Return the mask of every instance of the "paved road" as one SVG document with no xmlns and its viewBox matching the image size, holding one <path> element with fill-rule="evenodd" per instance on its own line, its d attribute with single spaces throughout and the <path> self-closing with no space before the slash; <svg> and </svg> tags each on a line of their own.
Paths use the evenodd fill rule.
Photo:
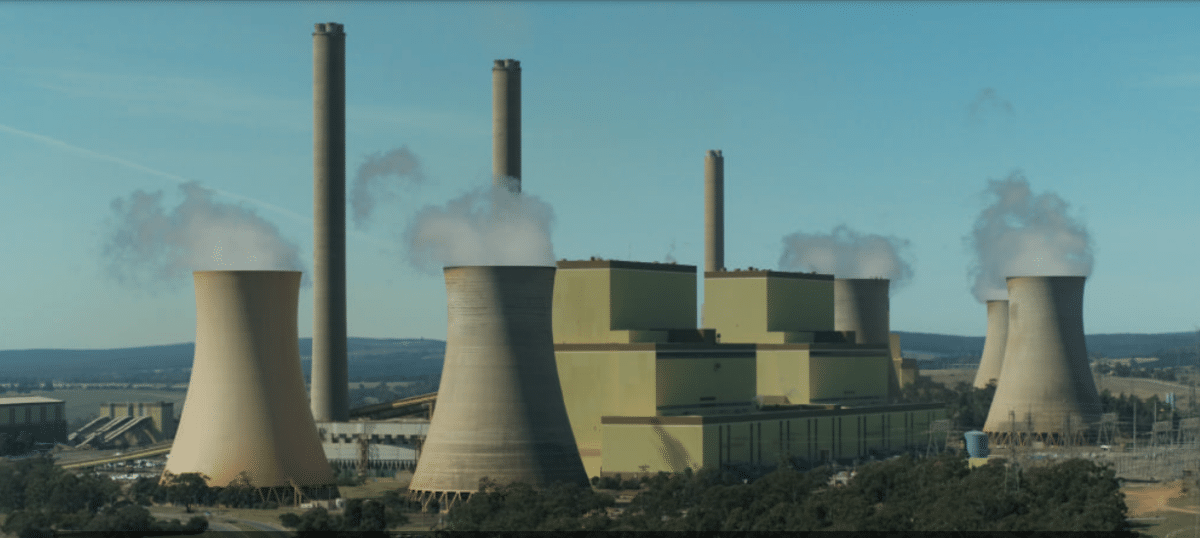
<svg viewBox="0 0 1200 538">
<path fill-rule="evenodd" d="M 293 532 L 279 525 L 270 524 L 254 521 L 237 519 L 231 520 L 240 524 L 263 531 L 273 538 L 287 538 L 292 536 Z"/>
<path fill-rule="evenodd" d="M 283 527 L 249 520 L 231 518 L 223 516 L 209 516 L 209 530 L 224 533 L 238 533 L 247 534 L 251 532 L 256 532 L 255 536 L 261 536 L 258 531 L 272 538 L 290 538 L 295 533 Z M 246 528 L 254 529 L 256 531 L 247 531 Z"/>
</svg>

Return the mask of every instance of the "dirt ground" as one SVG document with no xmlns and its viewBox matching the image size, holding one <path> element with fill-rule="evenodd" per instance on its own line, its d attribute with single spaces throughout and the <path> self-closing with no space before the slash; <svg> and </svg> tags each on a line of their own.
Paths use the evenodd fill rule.
<svg viewBox="0 0 1200 538">
<path fill-rule="evenodd" d="M 1182 508 L 1168 503 L 1176 499 L 1180 501 L 1189 500 L 1182 490 L 1182 481 L 1172 481 L 1174 482 L 1140 485 L 1128 485 L 1123 490 L 1125 494 L 1129 517 L 1146 517 L 1158 512 L 1171 510 L 1189 513 L 1196 513 L 1196 509 Z M 1190 501 L 1195 502 L 1194 496 Z"/>
<path fill-rule="evenodd" d="M 1193 486 L 1191 492 L 1184 492 L 1184 481 L 1143 484 L 1128 484 L 1123 488 L 1130 522 L 1134 529 L 1147 535 L 1165 538 L 1181 538 L 1185 536 L 1200 536 L 1200 509 L 1198 505 L 1199 500 L 1193 479 Z"/>
</svg>

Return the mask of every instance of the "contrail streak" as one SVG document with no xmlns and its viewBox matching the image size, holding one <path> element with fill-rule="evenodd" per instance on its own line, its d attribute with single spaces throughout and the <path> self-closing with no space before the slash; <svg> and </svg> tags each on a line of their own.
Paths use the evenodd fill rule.
<svg viewBox="0 0 1200 538">
<path fill-rule="evenodd" d="M 109 162 L 140 171 L 176 182 L 180 184 L 188 183 L 193 180 L 179 175 L 159 170 L 131 161 L 80 147 L 50 137 L 0 124 L 0 131 L 23 137 L 66 150 L 79 155 Z M 213 192 L 228 198 L 253 204 L 288 217 L 294 220 L 312 224 L 313 218 L 304 216 L 279 206 L 273 204 L 220 189 L 212 188 Z M 351 231 L 352 235 L 382 245 L 391 245 L 370 235 Z"/>
</svg>

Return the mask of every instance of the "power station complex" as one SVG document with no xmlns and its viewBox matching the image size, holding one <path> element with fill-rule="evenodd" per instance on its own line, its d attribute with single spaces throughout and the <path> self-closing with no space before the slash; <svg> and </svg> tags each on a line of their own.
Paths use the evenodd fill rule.
<svg viewBox="0 0 1200 538">
<path fill-rule="evenodd" d="M 846 461 L 928 447 L 934 423 L 947 418 L 943 404 L 896 404 L 900 384 L 913 380 L 914 364 L 900 357 L 899 342 L 890 330 L 887 279 L 840 279 L 824 274 L 724 268 L 724 155 L 717 149 L 705 154 L 705 266 L 596 259 L 557 262 L 556 266 L 476 266 L 444 268 L 449 313 L 446 350 L 439 392 L 393 405 L 436 405 L 430 419 L 348 421 L 371 413 L 348 409 L 346 351 L 344 42 L 341 24 L 317 24 L 314 36 L 314 327 L 311 404 L 306 404 L 297 346 L 296 308 L 300 275 L 291 271 L 197 271 L 195 277 L 198 322 L 194 370 L 168 472 L 204 472 L 216 487 L 244 475 L 256 486 L 301 488 L 314 497 L 334 494 L 329 459 L 354 438 L 364 445 L 383 439 L 413 453 L 417 463 L 409 490 L 422 500 L 445 508 L 476 491 L 481 478 L 541 486 L 558 480 L 583 484 L 592 476 L 649 474 L 707 467 L 771 466 L 785 460 Z M 984 380 L 999 379 L 999 389 L 985 429 L 1000 443 L 1064 439 L 1096 419 L 1099 401 L 1087 367 L 1082 328 L 1082 277 L 1016 277 L 1009 279 L 1009 302 L 990 305 Z M 493 185 L 520 194 L 520 63 L 498 59 L 493 66 Z M 697 284 L 705 282 L 698 327 Z"/>
</svg>

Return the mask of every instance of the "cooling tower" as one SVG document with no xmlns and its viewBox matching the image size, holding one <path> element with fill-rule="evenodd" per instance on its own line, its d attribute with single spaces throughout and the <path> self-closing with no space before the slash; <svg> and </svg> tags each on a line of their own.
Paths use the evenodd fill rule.
<svg viewBox="0 0 1200 538">
<path fill-rule="evenodd" d="M 196 271 L 194 275 L 197 310 L 195 353 L 187 397 L 165 471 L 173 474 L 202 473 L 208 477 L 208 485 L 224 487 L 245 471 L 254 487 L 329 486 L 335 482 L 306 401 L 298 347 L 297 308 L 301 272 L 291 271 Z"/>
<path fill-rule="evenodd" d="M 1054 442 L 1076 439 L 1084 433 L 1089 425 L 1098 421 L 1101 410 L 1099 396 L 1088 364 L 1082 317 L 1082 303 L 1085 277 L 1069 276 L 1048 277 L 1011 277 L 1007 278 L 1009 310 L 1008 330 L 998 387 L 983 430 L 1002 443 L 1035 440 Z"/>
<path fill-rule="evenodd" d="M 855 331 L 855 344 L 890 345 L 889 307 L 889 280 L 880 278 L 874 279 L 840 279 L 834 279 L 834 330 L 839 331 Z"/>
<path fill-rule="evenodd" d="M 705 162 L 705 272 L 713 272 L 721 270 L 724 266 L 723 184 L 723 158 L 721 150 L 709 150 L 706 155 Z"/>
<path fill-rule="evenodd" d="M 992 380 L 999 381 L 1008 331 L 1009 311 L 1007 300 L 989 300 L 987 304 L 987 331 L 979 368 L 973 384 L 977 388 L 985 388 Z"/>
<path fill-rule="evenodd" d="M 341 23 L 315 24 L 313 36 L 314 194 L 313 334 L 312 343 L 311 410 L 317 421 L 347 421 L 349 408 L 348 390 L 345 247 L 345 37 Z"/>
<path fill-rule="evenodd" d="M 435 498 L 444 509 L 478 489 L 479 480 L 485 476 L 499 483 L 524 482 L 537 487 L 559 480 L 584 485 L 588 483 L 563 400 L 553 348 L 551 311 L 555 268 L 526 266 L 472 266 L 444 268 L 448 300 L 448 325 L 444 364 L 435 411 L 409 488 L 426 504 Z"/>
<path fill-rule="evenodd" d="M 518 60 L 508 59 L 506 60 L 495 60 L 493 70 L 493 167 L 494 186 L 505 187 L 518 194 L 521 190 L 521 70 Z M 507 177 L 516 181 L 508 183 Z"/>
</svg>

